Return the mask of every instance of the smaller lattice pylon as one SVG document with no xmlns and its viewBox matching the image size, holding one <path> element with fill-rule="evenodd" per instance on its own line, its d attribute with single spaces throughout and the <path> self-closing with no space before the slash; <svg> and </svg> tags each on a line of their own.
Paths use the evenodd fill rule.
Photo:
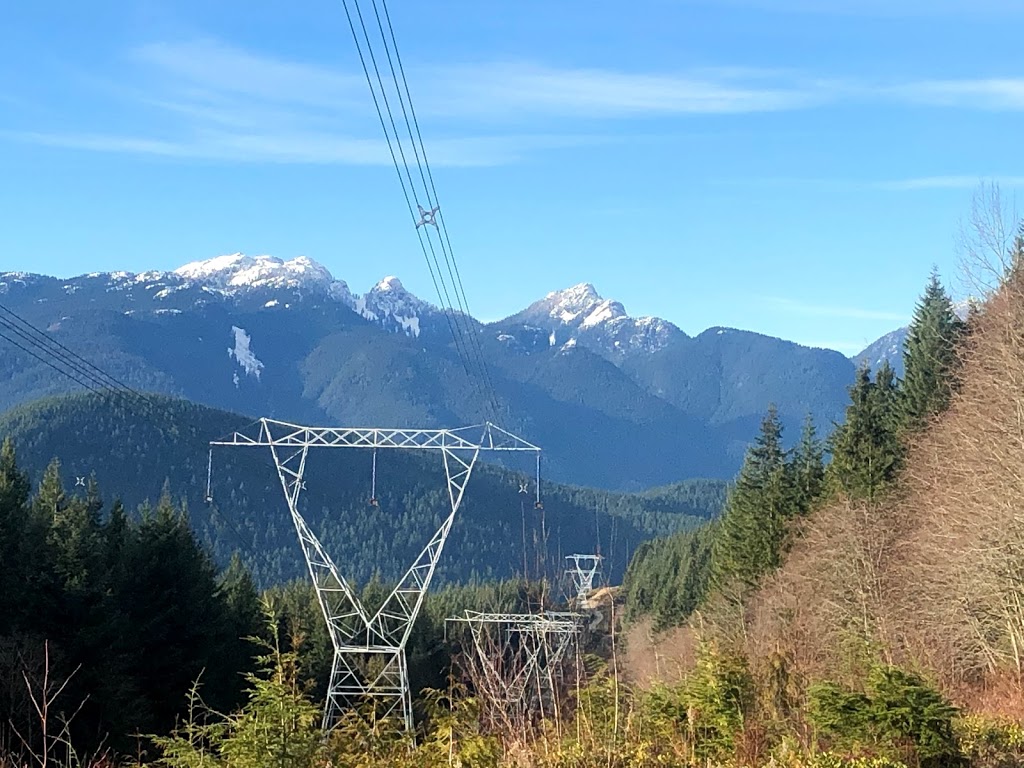
<svg viewBox="0 0 1024 768">
<path fill-rule="evenodd" d="M 600 565 L 603 559 L 600 554 L 572 554 L 565 557 L 571 566 L 564 572 L 572 578 L 574 594 L 572 599 L 575 609 L 588 608 L 587 599 L 594 586 L 595 580 L 600 571 Z"/>
<path fill-rule="evenodd" d="M 493 724 L 523 724 L 538 716 L 542 718 L 552 714 L 556 711 L 563 666 L 580 631 L 580 615 L 573 613 L 542 612 L 535 614 L 490 613 L 466 610 L 463 615 L 446 619 L 446 623 L 461 625 L 467 629 L 469 642 L 464 645 L 463 665 L 474 686 L 486 713 L 485 717 Z"/>
</svg>

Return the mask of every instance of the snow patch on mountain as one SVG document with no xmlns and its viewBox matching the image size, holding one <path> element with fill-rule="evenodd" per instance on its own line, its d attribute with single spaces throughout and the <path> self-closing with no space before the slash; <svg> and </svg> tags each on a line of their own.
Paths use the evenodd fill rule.
<svg viewBox="0 0 1024 768">
<path fill-rule="evenodd" d="M 258 381 L 265 364 L 257 358 L 251 348 L 251 336 L 242 328 L 232 325 L 231 330 L 234 337 L 234 347 L 227 350 L 229 356 L 235 360 L 247 375 L 255 376 Z M 234 385 L 238 386 L 237 372 Z"/>
<path fill-rule="evenodd" d="M 174 274 L 187 280 L 230 293 L 248 289 L 287 289 L 328 294 L 349 304 L 350 293 L 344 281 L 335 280 L 327 268 L 307 257 L 301 256 L 288 260 L 266 255 L 252 256 L 236 253 L 189 263 L 174 270 Z"/>
<path fill-rule="evenodd" d="M 590 328 L 618 318 L 625 318 L 626 314 L 625 310 L 621 303 L 614 301 L 604 300 L 592 307 L 580 325 L 581 328 Z"/>
<path fill-rule="evenodd" d="M 387 276 L 379 282 L 364 296 L 355 298 L 353 305 L 356 312 L 368 320 L 379 323 L 391 330 L 403 332 L 417 338 L 421 332 L 421 317 L 439 312 L 434 306 L 420 299 L 408 291 L 397 277 Z"/>
</svg>

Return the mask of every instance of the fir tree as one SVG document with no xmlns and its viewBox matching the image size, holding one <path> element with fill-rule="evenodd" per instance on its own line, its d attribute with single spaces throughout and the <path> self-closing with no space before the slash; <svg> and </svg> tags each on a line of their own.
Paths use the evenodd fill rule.
<svg viewBox="0 0 1024 768">
<path fill-rule="evenodd" d="M 65 506 L 66 496 L 60 471 L 61 465 L 59 460 L 54 458 L 46 468 L 33 502 L 33 509 L 35 514 L 39 519 L 44 520 L 49 524 L 55 518 Z"/>
<path fill-rule="evenodd" d="M 772 406 L 762 423 L 760 433 L 753 446 L 749 449 L 735 485 L 730 494 L 713 551 L 713 578 L 719 586 L 734 580 L 746 587 L 754 587 L 762 575 L 778 567 L 781 561 L 786 521 L 797 512 L 791 474 L 781 442 L 782 427 L 776 409 Z"/>
<path fill-rule="evenodd" d="M 956 385 L 955 380 L 958 366 L 957 351 L 958 342 L 965 332 L 965 325 L 956 314 L 952 301 L 941 284 L 937 272 L 933 271 L 925 291 L 918 304 L 905 342 L 904 357 L 905 372 L 902 390 L 901 422 L 904 429 L 912 431 L 921 429 L 930 419 L 947 408 Z"/>
<path fill-rule="evenodd" d="M 823 492 L 825 475 L 824 456 L 824 448 L 822 442 L 818 437 L 816 428 L 812 415 L 808 414 L 805 419 L 800 441 L 793 454 L 791 463 L 796 503 L 800 512 L 804 514 L 808 512 Z"/>
<path fill-rule="evenodd" d="M 28 502 L 30 491 L 30 485 L 27 474 L 18 469 L 14 444 L 10 439 L 5 439 L 0 450 L 0 511 L 4 512 L 21 508 Z"/>
<path fill-rule="evenodd" d="M 892 369 L 885 363 L 873 381 L 866 365 L 859 369 L 855 383 L 850 390 L 851 404 L 847 407 L 845 421 L 833 434 L 830 441 L 832 458 L 827 474 L 830 486 L 852 498 L 874 500 L 895 478 L 902 464 L 903 448 L 898 435 L 899 421 L 899 392 Z"/>
<path fill-rule="evenodd" d="M 28 582 L 28 570 L 31 566 L 30 545 L 26 528 L 26 509 L 31 489 L 27 476 L 18 469 L 13 442 L 5 440 L 0 451 L 0 638 L 16 625 L 27 604 L 27 597 L 25 586 Z"/>
</svg>

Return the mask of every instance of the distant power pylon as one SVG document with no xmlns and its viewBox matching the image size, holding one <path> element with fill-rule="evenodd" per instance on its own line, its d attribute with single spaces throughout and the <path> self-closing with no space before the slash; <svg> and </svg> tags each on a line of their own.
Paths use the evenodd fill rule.
<svg viewBox="0 0 1024 768">
<path fill-rule="evenodd" d="M 462 663 L 473 684 L 488 724 L 516 730 L 527 726 L 535 716 L 544 717 L 554 713 L 559 707 L 559 686 L 566 657 L 580 631 L 579 615 L 572 613 L 543 612 L 532 614 L 489 613 L 466 610 L 463 615 L 446 619 L 450 623 L 460 624 L 468 629 L 469 643 L 464 645 Z"/>
<path fill-rule="evenodd" d="M 589 593 L 593 590 L 595 578 L 599 572 L 602 556 L 598 554 L 573 554 L 565 556 L 572 566 L 566 570 L 566 574 L 571 576 L 575 593 L 572 599 L 576 609 L 585 608 Z"/>
<path fill-rule="evenodd" d="M 323 721 L 326 730 L 335 724 L 342 709 L 372 701 L 379 717 L 400 716 L 407 731 L 413 731 L 412 708 L 405 649 L 415 622 L 480 451 L 527 451 L 539 454 L 540 448 L 490 423 L 450 430 L 308 427 L 263 418 L 255 436 L 235 431 L 229 438 L 212 442 L 210 446 L 263 447 L 270 448 L 334 649 L 334 656 Z M 350 584 L 343 576 L 297 509 L 310 448 L 414 449 L 440 451 L 445 468 L 450 512 L 377 612 L 370 616 Z M 368 658 L 374 662 L 361 666 Z"/>
</svg>

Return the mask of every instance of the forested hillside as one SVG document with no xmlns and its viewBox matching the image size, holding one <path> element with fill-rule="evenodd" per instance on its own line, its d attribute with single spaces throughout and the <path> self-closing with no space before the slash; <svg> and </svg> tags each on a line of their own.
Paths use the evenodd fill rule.
<svg viewBox="0 0 1024 768">
<path fill-rule="evenodd" d="M 157 397 L 150 403 L 79 395 L 44 400 L 0 416 L 0 435 L 12 438 L 23 465 L 37 481 L 52 459 L 58 459 L 69 493 L 86 491 L 76 482 L 92 477 L 107 501 L 118 497 L 130 511 L 148 499 L 154 504 L 165 488 L 176 501 L 184 501 L 196 532 L 221 566 L 237 551 L 260 585 L 269 585 L 306 574 L 271 456 L 267 450 L 219 448 L 213 454 L 212 504 L 206 501 L 208 442 L 250 421 L 246 418 L 183 401 Z M 532 577 L 561 573 L 565 553 L 601 551 L 609 577 L 618 580 L 633 549 L 646 538 L 690 527 L 719 513 L 726 485 L 720 481 L 691 481 L 633 496 L 542 482 L 543 510 L 534 509 L 533 461 L 511 459 L 508 470 L 478 462 L 437 574 L 441 580 L 504 578 L 525 571 Z M 371 453 L 358 450 L 313 451 L 301 504 L 309 522 L 346 573 L 361 583 L 377 570 L 385 578 L 396 578 L 421 550 L 446 513 L 444 473 L 440 457 L 391 450 L 378 456 L 377 482 L 378 507 L 371 506 Z M 524 481 L 530 493 L 519 493 Z"/>
<path fill-rule="evenodd" d="M 631 562 L 625 583 L 638 646 L 653 628 L 655 655 L 673 647 L 686 681 L 678 693 L 685 703 L 701 673 L 739 685 L 731 701 L 739 715 L 721 735 L 720 753 L 746 754 L 755 739 L 758 750 L 775 753 L 789 743 L 851 755 L 882 756 L 911 765 L 1018 766 L 1024 758 L 1020 724 L 1024 711 L 1020 656 L 1022 644 L 1021 510 L 1020 455 L 1024 450 L 1019 373 L 1024 367 L 1024 234 L 1023 229 L 1008 253 L 996 255 L 1002 279 L 986 301 L 961 320 L 935 274 L 929 281 L 907 334 L 902 381 L 884 364 L 874 373 L 863 367 L 851 391 L 844 424 L 827 441 L 832 460 L 826 465 L 809 429 L 796 452 L 781 449 L 778 419 L 770 412 L 727 501 L 723 517 L 713 525 L 645 543 Z M 697 658 L 677 657 L 683 648 Z"/>
</svg>

